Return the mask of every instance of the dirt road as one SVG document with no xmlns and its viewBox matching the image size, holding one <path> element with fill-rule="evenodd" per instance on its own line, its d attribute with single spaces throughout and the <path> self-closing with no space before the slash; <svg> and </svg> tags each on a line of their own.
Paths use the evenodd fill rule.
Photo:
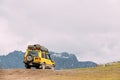
<svg viewBox="0 0 120 80">
<path fill-rule="evenodd" d="M 62 77 L 63 79 L 65 76 L 65 80 L 66 80 L 67 75 L 68 76 L 73 76 L 72 75 L 71 71 L 66 71 L 68 72 L 60 70 L 59 71 L 55 70 L 55 71 L 50 70 L 46 70 L 34 69 L 2 69 L 4 70 L 0 70 L 0 80 L 58 80 L 58 78 L 61 80 L 62 79 L 63 80 Z M 69 78 L 71 77 L 67 77 Z"/>
</svg>

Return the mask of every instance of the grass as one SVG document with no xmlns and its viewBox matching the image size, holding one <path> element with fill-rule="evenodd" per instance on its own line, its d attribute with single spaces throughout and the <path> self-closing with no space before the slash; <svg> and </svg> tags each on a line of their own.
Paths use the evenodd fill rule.
<svg viewBox="0 0 120 80">
<path fill-rule="evenodd" d="M 111 65 L 106 67 L 101 66 L 99 67 L 91 68 L 87 68 L 77 69 L 69 70 L 58 72 L 59 74 L 55 76 L 51 76 L 52 80 L 120 80 L 120 63 L 115 63 Z"/>
</svg>

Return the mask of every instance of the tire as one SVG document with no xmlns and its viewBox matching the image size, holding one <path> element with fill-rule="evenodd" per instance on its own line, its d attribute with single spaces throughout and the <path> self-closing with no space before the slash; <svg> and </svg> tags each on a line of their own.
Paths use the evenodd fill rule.
<svg viewBox="0 0 120 80">
<path fill-rule="evenodd" d="M 46 66 L 44 62 L 41 66 L 42 66 L 42 70 L 45 70 L 46 68 Z"/>
<path fill-rule="evenodd" d="M 33 56 L 32 55 L 28 55 L 26 58 L 27 61 L 29 62 L 33 61 Z"/>
<path fill-rule="evenodd" d="M 53 70 L 55 70 L 55 66 L 53 64 L 51 67 L 51 70 L 55 71 Z"/>
<path fill-rule="evenodd" d="M 37 66 L 34 68 L 39 69 L 40 69 L 40 66 Z"/>
<path fill-rule="evenodd" d="M 26 64 L 26 66 L 25 64 L 26 69 L 31 69 L 31 66 Z"/>
</svg>

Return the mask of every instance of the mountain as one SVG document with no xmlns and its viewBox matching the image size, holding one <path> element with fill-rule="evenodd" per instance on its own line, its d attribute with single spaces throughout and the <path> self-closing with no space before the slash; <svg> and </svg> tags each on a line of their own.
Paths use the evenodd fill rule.
<svg viewBox="0 0 120 80">
<path fill-rule="evenodd" d="M 93 67 L 97 65 L 96 63 L 88 61 L 83 62 L 79 62 L 74 54 L 70 54 L 66 52 L 60 53 L 50 52 L 52 59 L 55 61 L 56 65 L 56 69 L 65 69 L 76 68 L 80 68 Z M 0 68 L 6 68 L 4 69 L 11 68 L 25 68 L 24 65 L 23 61 L 24 53 L 24 52 L 19 51 L 15 51 L 8 54 L 9 55 L 0 56 Z"/>
<path fill-rule="evenodd" d="M 5 56 L 4 54 L 4 56 L 0 56 L 0 64 L 3 64 L 1 65 L 3 69 L 4 68 L 24 68 L 23 59 L 24 53 L 20 51 L 16 51 L 12 52 Z"/>
</svg>

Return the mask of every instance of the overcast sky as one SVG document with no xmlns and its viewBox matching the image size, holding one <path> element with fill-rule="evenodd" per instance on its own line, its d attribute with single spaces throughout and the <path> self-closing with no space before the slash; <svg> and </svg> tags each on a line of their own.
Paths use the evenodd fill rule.
<svg viewBox="0 0 120 80">
<path fill-rule="evenodd" d="M 120 1 L 118 0 L 0 0 L 0 53 L 1 55 L 6 54 L 15 50 L 20 50 L 25 51 L 27 47 L 28 44 L 31 44 L 38 43 L 45 46 L 46 47 L 51 51 L 58 52 L 67 52 L 75 54 L 80 61 L 93 61 L 99 63 L 103 63 L 115 61 L 120 61 Z"/>
</svg>

